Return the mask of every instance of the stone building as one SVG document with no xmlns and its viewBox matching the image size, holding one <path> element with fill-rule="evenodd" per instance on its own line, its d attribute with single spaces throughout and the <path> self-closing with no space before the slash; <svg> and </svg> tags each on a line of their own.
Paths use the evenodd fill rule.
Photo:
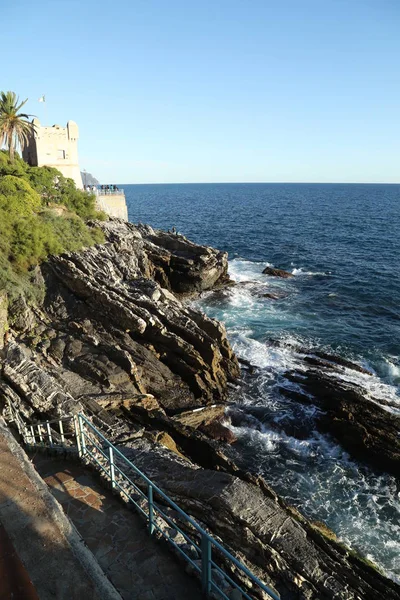
<svg viewBox="0 0 400 600">
<path fill-rule="evenodd" d="M 48 126 L 42 126 L 36 117 L 32 122 L 34 127 L 22 152 L 23 159 L 32 166 L 44 166 L 55 167 L 66 177 L 73 179 L 78 189 L 84 189 L 79 165 L 77 144 L 79 135 L 78 125 L 73 121 L 68 121 L 66 128 L 58 125 Z M 96 204 L 98 208 L 113 217 L 129 220 L 125 196 L 123 190 L 112 190 L 107 186 L 102 189 L 97 186 L 93 192 L 96 196 Z"/>
<path fill-rule="evenodd" d="M 42 126 L 37 118 L 33 120 L 34 128 L 23 150 L 23 157 L 25 161 L 32 166 L 48 166 L 57 168 L 64 176 L 74 180 L 77 188 L 82 189 L 83 187 L 78 158 L 78 150 L 77 145 L 79 134 L 78 125 L 73 121 L 68 121 L 66 127 L 62 127 L 58 125 L 48 126 Z"/>
</svg>

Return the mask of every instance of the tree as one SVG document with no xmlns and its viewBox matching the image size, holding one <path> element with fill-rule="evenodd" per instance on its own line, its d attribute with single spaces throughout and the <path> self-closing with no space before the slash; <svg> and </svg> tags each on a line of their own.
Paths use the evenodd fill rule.
<svg viewBox="0 0 400 600">
<path fill-rule="evenodd" d="M 18 142 L 22 149 L 27 142 L 29 135 L 34 129 L 34 125 L 28 121 L 29 117 L 34 116 L 19 112 L 26 103 L 27 99 L 20 103 L 19 98 L 14 92 L 9 91 L 7 92 L 0 92 L 0 146 L 4 144 L 8 147 L 10 159 L 13 163 L 16 146 Z"/>
</svg>

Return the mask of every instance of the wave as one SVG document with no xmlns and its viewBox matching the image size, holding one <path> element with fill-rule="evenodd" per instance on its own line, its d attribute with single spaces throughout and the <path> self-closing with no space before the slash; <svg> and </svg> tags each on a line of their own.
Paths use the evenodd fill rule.
<svg viewBox="0 0 400 600">
<path fill-rule="evenodd" d="M 322 276 L 327 277 L 331 275 L 331 272 L 320 272 L 304 271 L 301 267 L 299 268 L 293 268 L 292 270 L 292 274 L 296 276 L 302 275 L 305 276 Z"/>
</svg>

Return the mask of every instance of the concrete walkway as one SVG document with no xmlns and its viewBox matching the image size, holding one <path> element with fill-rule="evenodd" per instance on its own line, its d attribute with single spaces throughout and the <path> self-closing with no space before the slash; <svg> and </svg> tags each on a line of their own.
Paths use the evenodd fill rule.
<svg viewBox="0 0 400 600">
<path fill-rule="evenodd" d="M 78 463 L 65 461 L 42 454 L 37 454 L 32 457 L 34 465 L 64 509 L 66 514 L 72 521 L 114 586 L 125 600 L 200 600 L 202 597 L 196 580 L 186 574 L 183 566 L 176 561 L 172 553 L 162 544 L 148 535 L 144 521 L 134 512 L 130 510 L 108 490 L 100 485 L 95 475 Z"/>
<path fill-rule="evenodd" d="M 85 546 L 82 540 L 31 464 L 26 455 L 0 417 L 0 600 L 38 600 L 121 600 L 120 596 L 103 574 L 97 562 Z"/>
</svg>

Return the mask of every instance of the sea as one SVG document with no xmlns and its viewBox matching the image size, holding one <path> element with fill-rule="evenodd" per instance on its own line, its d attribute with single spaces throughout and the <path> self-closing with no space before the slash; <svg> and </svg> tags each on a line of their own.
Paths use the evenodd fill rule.
<svg viewBox="0 0 400 600">
<path fill-rule="evenodd" d="M 348 455 L 335 440 L 311 427 L 307 436 L 293 437 L 278 425 L 282 420 L 307 421 L 312 424 L 318 409 L 312 405 L 304 406 L 280 394 L 277 386 L 286 372 L 296 368 L 298 348 L 315 348 L 347 358 L 371 370 L 374 376 L 352 373 L 351 377 L 368 395 L 390 401 L 393 412 L 400 412 L 400 185 L 366 184 L 190 184 L 124 185 L 130 221 L 147 223 L 156 228 L 176 230 L 195 242 L 229 252 L 229 274 L 238 283 L 227 295 L 206 294 L 195 303 L 205 313 L 224 322 L 231 343 L 238 356 L 258 367 L 250 383 L 232 392 L 232 404 L 251 416 L 247 422 L 232 427 L 238 439 L 234 451 L 243 464 L 260 473 L 277 492 L 311 519 L 323 522 L 335 532 L 339 539 L 371 560 L 389 576 L 400 583 L 400 478 L 371 469 Z M 288 270 L 294 277 L 287 279 L 268 277 L 261 272 L 268 265 Z M 261 421 L 254 418 L 255 408 L 265 411 Z"/>
</svg>

